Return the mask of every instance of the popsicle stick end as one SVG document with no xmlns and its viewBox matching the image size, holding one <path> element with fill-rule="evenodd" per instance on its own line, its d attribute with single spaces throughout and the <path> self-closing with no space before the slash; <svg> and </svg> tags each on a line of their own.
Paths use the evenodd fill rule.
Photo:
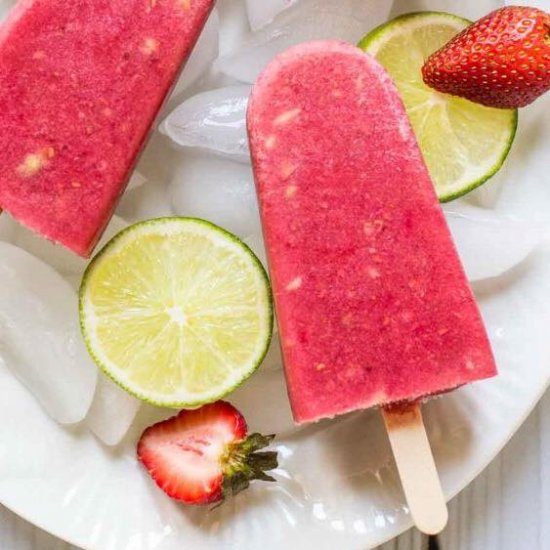
<svg viewBox="0 0 550 550">
<path fill-rule="evenodd" d="M 441 532 L 446 526 L 448 519 L 448 511 L 429 442 L 423 422 L 421 410 L 419 402 L 389 407 L 382 409 L 383 416 L 405 495 L 410 509 L 411 515 L 418 529 L 424 533 L 434 535 Z"/>
</svg>

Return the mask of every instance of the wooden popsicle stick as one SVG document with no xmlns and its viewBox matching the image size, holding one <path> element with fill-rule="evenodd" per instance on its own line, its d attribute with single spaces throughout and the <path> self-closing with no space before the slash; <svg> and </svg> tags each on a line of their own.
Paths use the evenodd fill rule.
<svg viewBox="0 0 550 550">
<path fill-rule="evenodd" d="M 444 528 L 448 519 L 448 512 L 439 477 L 433 457 L 430 445 L 423 422 L 420 403 L 412 403 L 384 408 L 382 412 L 393 452 L 411 515 L 418 529 L 424 533 L 432 535 L 441 532 Z"/>
</svg>

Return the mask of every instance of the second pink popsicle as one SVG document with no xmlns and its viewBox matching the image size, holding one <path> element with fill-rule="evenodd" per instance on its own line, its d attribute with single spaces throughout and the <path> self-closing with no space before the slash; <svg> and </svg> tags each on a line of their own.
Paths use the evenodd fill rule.
<svg viewBox="0 0 550 550">
<path fill-rule="evenodd" d="M 30 228 L 84 256 L 90 253 L 111 216 L 156 116 L 183 64 L 188 57 L 214 4 L 214 0 L 21 0 L 0 29 L 0 206 Z"/>
</svg>

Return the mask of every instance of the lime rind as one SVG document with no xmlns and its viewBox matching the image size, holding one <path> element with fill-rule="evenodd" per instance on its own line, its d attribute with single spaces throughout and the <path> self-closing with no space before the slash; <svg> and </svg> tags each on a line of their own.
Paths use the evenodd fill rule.
<svg viewBox="0 0 550 550">
<path fill-rule="evenodd" d="M 518 110 L 497 110 L 479 106 L 463 99 L 434 92 L 422 83 L 421 78 L 414 82 L 399 81 L 393 77 L 402 95 L 427 164 L 431 173 L 439 200 L 444 203 L 463 196 L 486 182 L 498 172 L 504 163 L 509 153 L 516 134 L 518 123 Z M 448 176 L 448 180 L 442 181 L 439 172 L 440 167 L 446 168 L 446 163 L 458 165 L 457 161 L 449 156 L 446 162 L 441 153 L 435 159 L 430 157 L 429 147 L 425 145 L 418 133 L 418 124 L 414 124 L 412 108 L 418 105 L 411 100 L 407 107 L 407 93 L 413 93 L 421 97 L 417 100 L 422 102 L 423 94 L 433 94 L 439 98 L 441 103 L 454 106 L 458 112 L 463 102 L 465 114 L 470 111 L 494 115 L 494 120 L 498 119 L 503 127 L 499 130 L 502 138 L 495 143 L 496 147 L 487 157 L 486 162 L 470 161 L 460 166 L 464 169 L 456 179 Z M 359 47 L 376 58 L 383 47 L 396 38 L 408 32 L 414 41 L 413 33 L 427 26 L 444 26 L 459 33 L 472 22 L 467 19 L 444 12 L 429 11 L 404 14 L 375 28 L 358 43 Z M 463 149 L 462 144 L 456 135 L 451 135 L 458 149 Z M 457 158 L 461 151 L 454 150 L 452 146 L 448 149 Z M 475 121 L 471 126 L 471 133 L 475 135 Z M 484 123 L 480 115 L 479 125 Z M 452 129 L 453 125 L 449 122 L 448 127 Z M 424 53 L 430 55 L 432 51 Z"/>
<path fill-rule="evenodd" d="M 465 195 L 484 184 L 489 180 L 501 169 L 509 154 L 515 138 L 517 131 L 519 119 L 518 111 L 514 110 L 511 120 L 510 133 L 510 137 L 502 151 L 501 155 L 496 160 L 493 166 L 483 175 L 478 178 L 473 180 L 468 184 L 462 185 L 454 191 L 452 189 L 445 193 L 438 194 L 439 201 L 443 203 L 452 201 Z"/>
<path fill-rule="evenodd" d="M 103 373 L 128 393 L 141 400 L 157 406 L 176 409 L 185 408 L 195 408 L 221 399 L 243 384 L 261 365 L 270 347 L 274 325 L 273 302 L 269 278 L 264 266 L 249 246 L 240 239 L 224 229 L 206 220 L 188 217 L 161 217 L 139 222 L 123 230 L 110 240 L 98 253 L 90 263 L 84 273 L 79 293 L 80 326 L 84 341 L 90 355 Z M 265 309 L 261 317 L 265 322 L 257 352 L 252 362 L 238 369 L 239 375 L 220 387 L 195 397 L 168 399 L 161 394 L 157 395 L 149 391 L 145 392 L 129 381 L 124 373 L 109 361 L 105 359 L 94 344 L 94 338 L 89 329 L 88 287 L 95 271 L 103 258 L 115 251 L 117 246 L 123 246 L 125 238 L 137 231 L 163 224 L 196 224 L 205 228 L 241 249 L 243 256 L 252 262 L 258 281 L 258 288 L 263 288 L 263 302 L 260 306 Z"/>
<path fill-rule="evenodd" d="M 442 23 L 449 23 L 454 21 L 456 24 L 457 33 L 462 31 L 466 26 L 472 24 L 472 21 L 456 15 L 445 12 L 429 11 L 419 11 L 401 15 L 376 27 L 372 30 L 358 43 L 358 47 L 376 57 L 377 51 L 376 46 L 386 43 L 391 36 L 399 35 L 402 29 L 409 31 L 414 29 L 414 23 L 418 23 L 416 28 L 421 28 L 424 24 L 427 18 L 434 22 L 440 19 Z"/>
</svg>

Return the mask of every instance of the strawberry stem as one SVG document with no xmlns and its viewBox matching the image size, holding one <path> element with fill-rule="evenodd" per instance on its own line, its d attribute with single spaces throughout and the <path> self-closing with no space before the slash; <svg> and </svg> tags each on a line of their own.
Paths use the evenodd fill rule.
<svg viewBox="0 0 550 550">
<path fill-rule="evenodd" d="M 269 451 L 257 452 L 271 444 L 275 436 L 271 435 L 265 436 L 258 433 L 253 433 L 244 440 L 230 444 L 222 460 L 222 466 L 224 475 L 223 488 L 223 498 L 229 494 L 233 496 L 248 488 L 252 480 L 275 482 L 275 478 L 264 472 L 268 471 L 278 467 L 277 451 Z"/>
</svg>

